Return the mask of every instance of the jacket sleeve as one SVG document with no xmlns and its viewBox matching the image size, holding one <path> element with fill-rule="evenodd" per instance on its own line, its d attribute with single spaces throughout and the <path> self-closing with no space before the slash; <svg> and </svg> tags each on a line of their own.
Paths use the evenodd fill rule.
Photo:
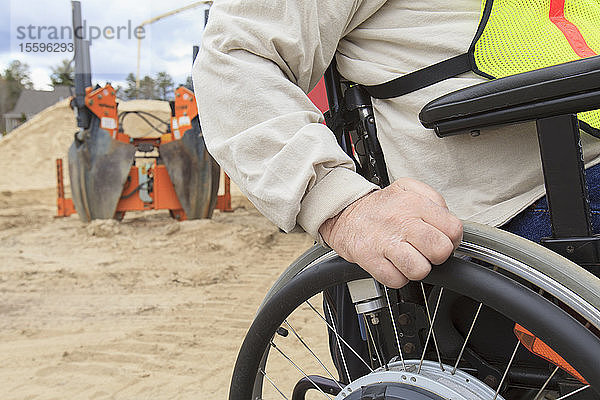
<svg viewBox="0 0 600 400">
<path fill-rule="evenodd" d="M 318 229 L 325 220 L 335 215 L 352 202 L 377 188 L 355 172 L 353 162 L 339 147 L 332 132 L 322 123 L 323 116 L 305 94 L 316 85 L 335 53 L 338 40 L 377 9 L 377 3 L 357 14 L 362 0 L 217 0 L 211 9 L 209 21 L 204 33 L 201 51 L 194 66 L 193 75 L 202 128 L 209 151 L 259 211 L 282 229 L 289 232 L 298 224 L 314 237 L 318 237 Z"/>
</svg>

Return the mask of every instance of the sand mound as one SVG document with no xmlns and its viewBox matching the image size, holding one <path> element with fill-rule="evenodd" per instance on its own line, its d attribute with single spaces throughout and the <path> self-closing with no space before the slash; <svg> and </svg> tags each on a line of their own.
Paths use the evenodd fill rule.
<svg viewBox="0 0 600 400">
<path fill-rule="evenodd" d="M 52 187 L 56 185 L 56 175 L 55 158 L 66 158 L 67 152 L 77 128 L 73 112 L 69 106 L 69 99 L 65 99 L 46 109 L 13 131 L 0 141 L 0 191 L 32 190 Z"/>
</svg>

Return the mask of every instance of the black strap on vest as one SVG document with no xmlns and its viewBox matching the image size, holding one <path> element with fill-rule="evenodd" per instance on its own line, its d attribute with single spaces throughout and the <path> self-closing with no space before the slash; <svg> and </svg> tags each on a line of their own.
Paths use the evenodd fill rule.
<svg viewBox="0 0 600 400">
<path fill-rule="evenodd" d="M 472 67 L 469 53 L 465 53 L 411 73 L 402 76 L 395 79 L 378 85 L 370 86 L 363 86 L 372 98 L 386 99 L 401 96 L 435 84 L 445 80 L 467 72 L 472 71 Z"/>
</svg>

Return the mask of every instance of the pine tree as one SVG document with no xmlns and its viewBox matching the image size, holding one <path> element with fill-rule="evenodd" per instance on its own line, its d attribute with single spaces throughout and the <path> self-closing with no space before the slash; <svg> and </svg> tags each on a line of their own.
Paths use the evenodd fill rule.
<svg viewBox="0 0 600 400">
<path fill-rule="evenodd" d="M 158 92 L 156 82 L 153 78 L 149 76 L 145 76 L 140 82 L 140 86 L 138 96 L 138 98 L 143 99 L 158 99 Z"/>
<path fill-rule="evenodd" d="M 159 72 L 156 77 L 156 85 L 160 95 L 160 100 L 167 100 L 173 97 L 172 96 L 174 86 L 174 82 L 171 76 L 166 72 Z"/>
<path fill-rule="evenodd" d="M 4 132 L 5 125 L 4 114 L 10 112 L 14 108 L 19 97 L 23 89 L 32 89 L 33 85 L 31 79 L 28 65 L 17 60 L 13 60 L 8 66 L 0 75 L 0 131 Z"/>
<path fill-rule="evenodd" d="M 30 76 L 29 67 L 28 65 L 17 60 L 13 60 L 8 66 L 0 75 L 0 114 L 5 114 L 13 109 L 23 89 L 32 89 L 33 85 Z"/>
<path fill-rule="evenodd" d="M 52 72 L 50 76 L 51 81 L 51 85 L 54 87 L 62 85 L 65 86 L 74 86 L 74 72 L 72 64 L 70 60 L 65 59 L 57 66 L 51 68 Z"/>
<path fill-rule="evenodd" d="M 136 87 L 136 79 L 134 74 L 133 73 L 129 73 L 126 78 L 126 82 L 127 86 L 124 89 L 124 94 L 126 98 L 130 100 L 138 98 L 138 91 Z"/>
</svg>

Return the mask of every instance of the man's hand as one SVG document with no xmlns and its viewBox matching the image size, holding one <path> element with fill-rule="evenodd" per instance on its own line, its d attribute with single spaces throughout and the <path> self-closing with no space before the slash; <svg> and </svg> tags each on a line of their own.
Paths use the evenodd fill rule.
<svg viewBox="0 0 600 400">
<path fill-rule="evenodd" d="M 444 262 L 458 246 L 462 238 L 462 222 L 450 213 L 442 196 L 426 184 L 412 179 L 404 178 L 396 181 L 387 188 L 373 192 L 359 199 L 347 207 L 339 214 L 323 223 L 319 231 L 326 243 L 347 261 L 357 263 L 377 280 L 388 287 L 397 288 L 404 286 L 410 280 L 421 280 L 431 271 L 431 264 L 437 265 Z"/>
</svg>

